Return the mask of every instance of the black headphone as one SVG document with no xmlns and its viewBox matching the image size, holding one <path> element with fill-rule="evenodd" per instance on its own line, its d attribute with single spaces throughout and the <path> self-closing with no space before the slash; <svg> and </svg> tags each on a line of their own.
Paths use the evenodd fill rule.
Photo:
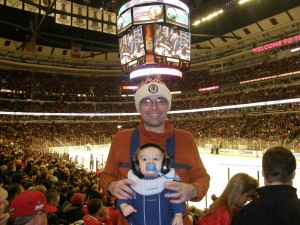
<svg viewBox="0 0 300 225">
<path fill-rule="evenodd" d="M 164 153 L 164 158 L 163 158 L 161 171 L 163 174 L 167 174 L 170 170 L 170 159 L 168 155 L 166 153 L 164 149 L 160 146 L 152 143 L 148 143 L 141 146 L 137 149 L 132 159 L 131 160 L 131 167 L 133 172 L 137 177 L 142 178 L 145 176 L 141 173 L 139 166 L 139 162 L 137 156 L 139 152 L 140 151 L 148 147 L 154 147 L 160 150 Z"/>
</svg>

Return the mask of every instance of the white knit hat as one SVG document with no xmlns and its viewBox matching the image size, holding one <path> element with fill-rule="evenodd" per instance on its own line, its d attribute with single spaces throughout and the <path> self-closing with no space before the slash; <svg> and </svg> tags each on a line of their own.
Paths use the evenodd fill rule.
<svg viewBox="0 0 300 225">
<path fill-rule="evenodd" d="M 166 85 L 162 82 L 161 81 L 157 82 L 155 81 L 157 80 L 152 80 L 151 82 L 147 83 L 147 81 L 140 84 L 135 94 L 135 105 L 138 112 L 139 112 L 139 105 L 141 100 L 147 97 L 152 96 L 159 96 L 163 97 L 167 100 L 168 104 L 168 110 L 170 110 L 171 106 L 172 95 L 170 91 Z"/>
</svg>

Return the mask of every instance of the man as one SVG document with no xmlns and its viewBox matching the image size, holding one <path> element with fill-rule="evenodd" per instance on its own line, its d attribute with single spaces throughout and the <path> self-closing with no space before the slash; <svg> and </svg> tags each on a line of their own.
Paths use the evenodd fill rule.
<svg viewBox="0 0 300 225">
<path fill-rule="evenodd" d="M 8 194 L 7 190 L 1 187 L 0 188 L 0 225 L 6 225 L 7 221 L 9 217 L 9 213 L 6 213 L 6 209 L 9 204 L 7 200 Z"/>
<path fill-rule="evenodd" d="M 43 225 L 48 224 L 47 219 L 47 213 L 56 212 L 56 207 L 48 205 L 45 195 L 39 191 L 25 191 L 15 196 L 9 207 L 10 213 L 10 218 L 7 224 L 14 225 L 39 225 Z"/>
<path fill-rule="evenodd" d="M 232 225 L 287 225 L 292 225 L 299 224 L 300 218 L 300 201 L 297 196 L 296 192 L 297 190 L 292 186 L 296 168 L 296 159 L 290 150 L 284 147 L 277 146 L 267 150 L 263 155 L 262 164 L 262 174 L 264 178 L 265 186 L 256 190 L 259 195 L 259 200 L 253 201 L 241 209 L 233 218 Z"/>
<path fill-rule="evenodd" d="M 177 51 L 178 51 L 180 47 L 179 32 L 178 34 L 179 30 L 178 32 L 177 30 L 173 32 L 172 36 L 171 40 L 172 38 L 172 51 L 171 49 L 172 57 L 178 58 L 177 57 L 179 58 Z"/>
<path fill-rule="evenodd" d="M 86 194 L 80 193 L 74 193 L 72 197 L 71 198 L 71 203 L 70 203 L 63 208 L 63 212 L 60 218 L 61 219 L 66 220 L 70 223 L 74 223 L 74 222 L 82 219 L 85 214 L 83 210 L 82 210 L 84 202 L 86 198 Z"/>
<path fill-rule="evenodd" d="M 100 225 L 104 224 L 108 225 L 112 225 L 112 224 L 111 220 L 110 222 L 109 211 L 107 207 L 103 207 L 101 200 L 102 199 L 93 198 L 95 199 L 92 199 L 88 202 L 87 207 L 89 214 L 84 216 L 82 219 L 85 223 L 85 225 Z"/>
<path fill-rule="evenodd" d="M 57 212 L 55 213 L 48 213 L 47 217 L 48 219 L 48 225 L 59 225 L 60 223 L 60 222 L 59 218 L 57 214 L 61 214 L 61 208 L 59 211 L 59 207 L 60 195 L 58 191 L 54 189 L 50 189 L 46 191 L 45 194 L 47 200 L 47 204 L 51 206 L 55 206 L 57 208 Z"/>
<path fill-rule="evenodd" d="M 93 171 L 94 167 L 94 158 L 92 153 L 90 156 L 90 170 Z"/>
<path fill-rule="evenodd" d="M 107 161 L 106 166 L 100 177 L 100 184 L 106 194 L 121 199 L 128 199 L 133 197 L 135 193 L 129 185 L 136 185 L 131 179 L 127 179 L 127 174 L 131 167 L 130 160 L 137 148 L 146 143 L 153 143 L 158 145 L 165 149 L 170 157 L 171 167 L 175 168 L 176 172 L 181 179 L 181 182 L 172 181 L 167 183 L 164 188 L 175 191 L 175 193 L 165 195 L 166 198 L 170 198 L 170 203 L 182 203 L 190 200 L 195 201 L 199 201 L 204 197 L 208 190 L 210 178 L 200 158 L 198 150 L 193 136 L 184 130 L 172 128 L 174 127 L 165 121 L 167 114 L 171 107 L 171 93 L 164 83 L 157 78 L 153 79 L 149 78 L 139 85 L 135 95 L 135 103 L 137 111 L 139 112 L 142 120 L 137 129 L 129 129 L 123 130 L 117 133 L 112 143 Z M 129 224 L 124 216 L 120 214 L 118 224 Z M 184 225 L 192 224 L 187 216 L 184 216 Z M 187 211 L 185 206 L 185 215 L 188 215 Z"/>
</svg>

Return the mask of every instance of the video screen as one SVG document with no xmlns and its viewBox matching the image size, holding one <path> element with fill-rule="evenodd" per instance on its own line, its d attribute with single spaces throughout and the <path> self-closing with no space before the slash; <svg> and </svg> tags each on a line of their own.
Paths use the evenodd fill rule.
<svg viewBox="0 0 300 225">
<path fill-rule="evenodd" d="M 151 5 L 147 6 L 135 7 L 133 9 L 133 18 L 134 24 L 141 24 L 152 23 L 163 22 L 164 20 L 164 15 L 163 6 L 162 4 L 160 5 Z"/>
<path fill-rule="evenodd" d="M 156 24 L 155 23 L 153 27 L 154 29 L 154 54 L 174 58 L 185 60 L 190 60 L 190 55 L 191 37 L 189 32 L 187 32 L 179 30 L 166 26 Z"/>
<path fill-rule="evenodd" d="M 132 25 L 132 20 L 131 9 L 130 9 L 125 12 L 125 13 L 118 17 L 117 22 L 117 33 L 119 34 L 128 28 Z"/>
<path fill-rule="evenodd" d="M 145 55 L 145 48 L 143 36 L 143 30 L 141 25 L 140 25 L 119 39 L 119 49 L 121 64 L 122 65 L 126 64 Z"/>
<path fill-rule="evenodd" d="M 171 6 L 166 6 L 166 13 L 165 11 L 166 18 L 166 22 L 169 23 L 183 27 L 187 29 L 189 28 L 189 19 L 188 12 L 185 11 Z"/>
</svg>

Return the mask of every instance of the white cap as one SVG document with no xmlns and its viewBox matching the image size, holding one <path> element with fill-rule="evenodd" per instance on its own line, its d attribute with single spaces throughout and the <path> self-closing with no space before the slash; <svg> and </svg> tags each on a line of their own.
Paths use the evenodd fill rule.
<svg viewBox="0 0 300 225">
<path fill-rule="evenodd" d="M 135 105 L 138 112 L 139 112 L 139 105 L 142 99 L 143 99 L 150 96 L 159 96 L 163 97 L 167 100 L 168 104 L 168 110 L 170 110 L 171 106 L 172 95 L 170 91 L 166 85 L 162 82 L 161 81 L 159 82 L 151 81 L 153 82 L 143 84 L 139 86 L 135 94 Z"/>
</svg>

